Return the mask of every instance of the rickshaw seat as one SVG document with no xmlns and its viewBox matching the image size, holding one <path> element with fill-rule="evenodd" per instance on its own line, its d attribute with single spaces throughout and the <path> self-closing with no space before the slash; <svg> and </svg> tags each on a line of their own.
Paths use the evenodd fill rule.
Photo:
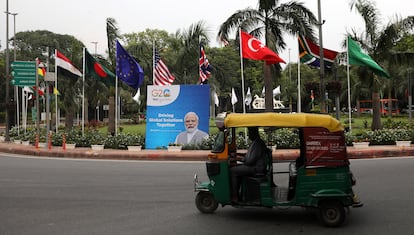
<svg viewBox="0 0 414 235">
<path fill-rule="evenodd" d="M 263 182 L 267 181 L 269 177 L 271 181 L 272 184 L 273 182 L 273 163 L 272 154 L 272 150 L 268 149 L 267 150 L 265 153 L 266 155 L 266 168 L 264 172 L 258 172 L 256 173 L 252 176 L 248 176 L 248 178 L 256 179 L 256 181 Z"/>
</svg>

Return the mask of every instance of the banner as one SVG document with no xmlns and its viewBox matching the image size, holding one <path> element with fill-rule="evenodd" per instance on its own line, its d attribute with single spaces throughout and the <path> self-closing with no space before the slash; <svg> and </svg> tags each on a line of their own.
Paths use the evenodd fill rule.
<svg viewBox="0 0 414 235">
<path fill-rule="evenodd" d="M 210 85 L 171 85 L 169 86 L 147 86 L 147 105 L 146 128 L 146 138 L 145 149 L 152 149 L 165 148 L 172 143 L 177 143 L 182 145 L 191 144 L 197 144 L 208 137 L 209 127 Z"/>
</svg>

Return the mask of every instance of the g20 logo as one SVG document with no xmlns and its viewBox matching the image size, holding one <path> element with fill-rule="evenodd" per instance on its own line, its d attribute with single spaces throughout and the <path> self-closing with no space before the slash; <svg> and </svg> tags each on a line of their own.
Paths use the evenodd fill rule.
<svg viewBox="0 0 414 235">
<path fill-rule="evenodd" d="M 171 96 L 171 92 L 170 89 L 156 89 L 152 90 L 152 94 L 151 92 L 152 97 L 169 97 Z"/>
</svg>

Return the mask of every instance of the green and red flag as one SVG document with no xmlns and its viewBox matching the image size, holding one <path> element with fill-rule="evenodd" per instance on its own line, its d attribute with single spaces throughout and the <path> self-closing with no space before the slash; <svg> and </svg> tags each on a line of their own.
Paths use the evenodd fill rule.
<svg viewBox="0 0 414 235">
<path fill-rule="evenodd" d="M 111 85 L 114 86 L 115 84 L 115 75 L 108 69 L 100 63 L 85 49 L 85 75 L 90 76 L 97 80 L 101 81 L 107 85 Z"/>
</svg>

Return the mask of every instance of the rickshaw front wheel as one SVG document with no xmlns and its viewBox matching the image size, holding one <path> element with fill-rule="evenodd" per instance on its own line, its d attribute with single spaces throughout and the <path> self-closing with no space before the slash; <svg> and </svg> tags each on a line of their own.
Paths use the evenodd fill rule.
<svg viewBox="0 0 414 235">
<path fill-rule="evenodd" d="M 319 219 L 325 226 L 330 227 L 337 227 L 343 224 L 346 218 L 346 211 L 344 207 L 340 201 L 332 200 L 328 200 L 330 201 L 322 201 L 319 206 Z"/>
<path fill-rule="evenodd" d="M 218 203 L 215 199 L 212 193 L 203 191 L 202 191 L 198 193 L 195 200 L 196 207 L 203 213 L 213 213 L 218 207 Z"/>
</svg>

